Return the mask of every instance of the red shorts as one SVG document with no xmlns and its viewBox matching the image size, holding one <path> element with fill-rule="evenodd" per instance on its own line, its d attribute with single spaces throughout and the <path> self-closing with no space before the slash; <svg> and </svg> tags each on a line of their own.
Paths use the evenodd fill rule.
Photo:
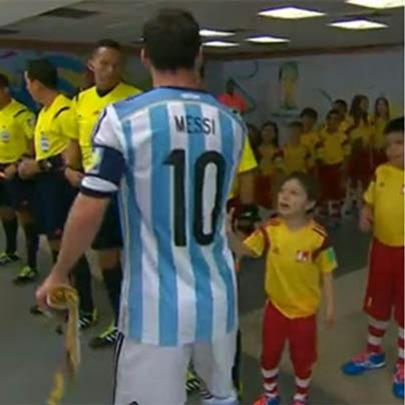
<svg viewBox="0 0 405 405">
<path fill-rule="evenodd" d="M 343 172 L 341 164 L 337 164 L 333 165 L 324 165 L 320 167 L 319 172 L 319 178 L 321 189 L 321 199 L 323 202 L 330 201 L 336 201 L 344 199 L 345 195 L 345 190 L 343 182 Z"/>
<path fill-rule="evenodd" d="M 350 179 L 354 182 L 361 182 L 364 187 L 367 185 L 370 180 L 372 173 L 372 167 L 371 163 L 372 157 L 370 151 L 367 149 L 357 149 L 352 155 L 349 162 L 349 166 L 348 170 Z"/>
<path fill-rule="evenodd" d="M 390 319 L 393 309 L 396 322 L 402 327 L 404 326 L 404 247 L 392 247 L 385 245 L 374 238 L 371 249 L 370 258 L 368 282 L 364 305 L 364 311 L 374 318 L 385 321 Z"/>
<path fill-rule="evenodd" d="M 279 363 L 284 349 L 285 343 L 289 342 L 290 357 L 294 367 L 296 375 L 302 378 L 308 378 L 317 359 L 317 328 L 315 315 L 303 318 L 288 318 L 281 313 L 269 300 L 265 310 L 263 326 L 263 335 L 262 368 L 266 370 L 271 370 L 277 367 Z"/>
<path fill-rule="evenodd" d="M 272 180 L 271 176 L 258 175 L 255 179 L 255 203 L 260 206 L 267 208 L 272 208 Z"/>
</svg>

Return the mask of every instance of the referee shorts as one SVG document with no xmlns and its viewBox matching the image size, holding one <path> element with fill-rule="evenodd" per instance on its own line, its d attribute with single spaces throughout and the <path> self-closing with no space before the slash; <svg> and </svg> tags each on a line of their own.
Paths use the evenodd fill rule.
<svg viewBox="0 0 405 405">
<path fill-rule="evenodd" d="M 35 217 L 39 233 L 44 234 L 50 239 L 61 239 L 64 226 L 76 193 L 75 191 L 66 180 L 62 171 L 41 172 L 36 178 L 35 183 L 34 208 Z"/>
<path fill-rule="evenodd" d="M 122 249 L 123 245 L 122 234 L 119 216 L 118 205 L 117 197 L 113 197 L 109 206 L 105 214 L 103 221 L 94 241 L 91 247 L 95 250 L 104 250 L 116 248 Z"/>
<path fill-rule="evenodd" d="M 186 378 L 188 367 L 191 360 L 197 374 L 201 379 L 212 397 L 206 403 L 221 405 L 234 405 L 238 403 L 232 380 L 232 369 L 234 361 L 236 341 L 236 332 L 233 332 L 211 343 L 197 343 L 174 347 L 165 347 L 138 343 L 121 335 L 118 339 L 116 357 L 114 404 L 119 405 L 137 404 L 144 405 L 166 404 L 171 405 L 183 405 L 186 401 Z"/>
<path fill-rule="evenodd" d="M 17 211 L 31 209 L 32 205 L 35 188 L 35 180 L 22 180 L 17 174 L 14 178 L 4 181 L 4 185 L 9 203 L 12 208 Z"/>
</svg>

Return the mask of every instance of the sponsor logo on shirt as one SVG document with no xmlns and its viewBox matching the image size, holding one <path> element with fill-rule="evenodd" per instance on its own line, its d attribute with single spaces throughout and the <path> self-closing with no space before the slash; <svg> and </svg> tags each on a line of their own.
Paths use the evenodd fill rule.
<svg viewBox="0 0 405 405">
<path fill-rule="evenodd" d="M 0 137 L 1 141 L 5 142 L 3 143 L 8 143 L 10 139 L 10 133 L 4 130 L 0 132 Z"/>
</svg>

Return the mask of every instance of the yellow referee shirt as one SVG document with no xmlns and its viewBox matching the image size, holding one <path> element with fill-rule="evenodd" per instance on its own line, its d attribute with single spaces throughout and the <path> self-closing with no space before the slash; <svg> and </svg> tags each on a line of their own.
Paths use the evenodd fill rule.
<svg viewBox="0 0 405 405">
<path fill-rule="evenodd" d="M 295 231 L 290 230 L 281 219 L 275 218 L 247 238 L 244 243 L 258 257 L 266 254 L 266 264 L 265 287 L 267 295 L 275 307 L 288 318 L 295 318 L 311 316 L 317 312 L 321 298 L 321 274 L 332 272 L 337 266 L 334 249 L 329 245 L 327 233 L 323 227 L 312 221 L 302 229 Z"/>
<path fill-rule="evenodd" d="M 7 106 L 0 110 L 0 163 L 3 164 L 13 163 L 19 160 L 24 154 L 28 152 L 29 142 L 34 136 L 35 120 L 34 114 L 25 106 L 14 100 L 12 100 Z"/>
<path fill-rule="evenodd" d="M 69 140 L 76 132 L 76 127 L 74 119 L 71 100 L 60 93 L 54 100 L 50 106 L 42 108 L 39 114 L 35 130 L 35 150 L 36 160 L 43 160 L 61 154 L 67 148 Z"/>
<path fill-rule="evenodd" d="M 404 170 L 387 163 L 380 166 L 376 169 L 375 175 L 368 188 L 364 196 L 364 201 L 372 207 L 374 215 L 373 226 L 374 235 L 380 242 L 389 246 L 397 247 L 404 246 L 404 193 L 405 187 Z"/>
<path fill-rule="evenodd" d="M 141 93 L 139 89 L 121 82 L 118 85 L 105 95 L 99 95 L 95 86 L 92 87 L 80 93 L 74 100 L 74 107 L 78 129 L 78 132 L 71 138 L 78 140 L 82 154 L 83 166 L 87 171 L 92 165 L 92 136 L 95 125 L 102 111 L 109 105 L 135 95 Z"/>
</svg>

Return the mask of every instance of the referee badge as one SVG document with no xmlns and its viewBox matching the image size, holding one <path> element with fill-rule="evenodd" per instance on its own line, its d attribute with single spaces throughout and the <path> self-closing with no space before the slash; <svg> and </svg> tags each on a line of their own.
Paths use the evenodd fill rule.
<svg viewBox="0 0 405 405">
<path fill-rule="evenodd" d="M 299 262 L 309 262 L 311 258 L 311 253 L 307 251 L 297 251 L 296 256 L 296 261 Z"/>
</svg>

